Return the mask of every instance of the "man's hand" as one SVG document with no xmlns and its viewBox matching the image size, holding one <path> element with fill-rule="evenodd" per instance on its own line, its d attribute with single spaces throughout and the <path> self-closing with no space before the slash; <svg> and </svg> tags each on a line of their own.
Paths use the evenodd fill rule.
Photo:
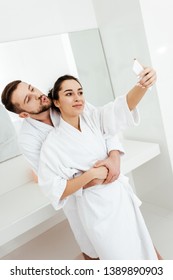
<svg viewBox="0 0 173 280">
<path fill-rule="evenodd" d="M 120 155 L 119 151 L 111 151 L 108 158 L 104 160 L 98 160 L 94 166 L 95 167 L 105 166 L 108 170 L 108 175 L 106 179 L 103 183 L 106 184 L 110 183 L 114 181 L 119 177 L 120 173 Z"/>
</svg>

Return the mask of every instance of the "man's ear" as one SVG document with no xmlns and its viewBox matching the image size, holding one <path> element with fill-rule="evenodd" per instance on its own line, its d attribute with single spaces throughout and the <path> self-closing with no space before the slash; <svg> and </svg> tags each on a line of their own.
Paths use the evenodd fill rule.
<svg viewBox="0 0 173 280">
<path fill-rule="evenodd" d="M 19 115 L 20 118 L 26 118 L 30 117 L 30 114 L 26 112 L 21 112 Z"/>
</svg>

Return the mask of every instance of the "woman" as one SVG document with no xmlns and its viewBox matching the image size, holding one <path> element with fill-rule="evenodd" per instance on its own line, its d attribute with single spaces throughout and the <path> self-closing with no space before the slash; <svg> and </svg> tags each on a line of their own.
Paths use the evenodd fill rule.
<svg viewBox="0 0 173 280">
<path fill-rule="evenodd" d="M 102 124 L 102 114 L 104 114 L 104 110 L 100 112 L 100 115 L 89 115 L 85 109 L 85 102 L 82 87 L 80 83 L 75 77 L 66 75 L 61 77 L 57 80 L 51 93 L 54 104 L 60 111 L 61 115 L 59 128 L 51 131 L 43 145 L 40 158 L 39 177 L 39 183 L 42 189 L 49 197 L 55 208 L 66 207 L 66 200 L 73 196 L 76 200 L 79 214 L 84 228 L 100 259 L 130 259 L 158 259 L 147 229 L 139 208 L 139 201 L 133 192 L 126 177 L 121 174 L 116 181 L 107 185 L 103 185 L 107 175 L 107 169 L 104 167 L 93 168 L 94 164 L 98 158 L 107 158 L 107 152 L 103 135 Z M 110 124 L 116 123 L 114 114 L 116 107 L 116 101 L 110 104 Z M 83 190 L 83 186 L 96 178 L 100 180 L 100 185 L 94 186 Z M 55 176 L 59 183 L 53 189 L 49 190 L 49 180 L 50 176 Z M 111 125 L 109 130 L 113 129 Z"/>
</svg>

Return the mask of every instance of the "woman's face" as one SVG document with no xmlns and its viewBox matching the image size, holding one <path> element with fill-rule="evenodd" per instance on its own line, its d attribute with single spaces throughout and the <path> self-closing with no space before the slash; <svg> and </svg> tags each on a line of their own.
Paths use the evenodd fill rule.
<svg viewBox="0 0 173 280">
<path fill-rule="evenodd" d="M 83 94 L 83 90 L 80 84 L 75 80 L 67 80 L 63 82 L 61 86 L 61 90 L 59 92 L 59 100 L 54 100 L 54 104 L 59 108 L 62 115 L 62 117 L 66 117 L 67 118 L 71 117 L 75 117 L 79 115 L 83 111 L 84 107 L 85 101 Z"/>
</svg>

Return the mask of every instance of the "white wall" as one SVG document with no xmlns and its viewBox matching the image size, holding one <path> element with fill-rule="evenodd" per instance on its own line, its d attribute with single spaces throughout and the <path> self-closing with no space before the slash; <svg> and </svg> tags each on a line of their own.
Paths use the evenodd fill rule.
<svg viewBox="0 0 173 280">
<path fill-rule="evenodd" d="M 99 0 L 93 0 L 98 26 L 100 30 L 109 68 L 115 95 L 125 94 L 136 82 L 136 78 L 132 71 L 133 58 L 137 58 L 143 65 L 152 65 L 148 45 L 147 39 L 144 28 L 140 5 L 138 0 L 133 0 L 129 1 L 123 0 L 104 0 L 100 2 Z M 141 123 L 139 127 L 132 130 L 132 129 L 123 134 L 129 138 L 152 142 L 156 142 L 160 144 L 161 150 L 161 155 L 155 159 L 146 164 L 142 167 L 137 169 L 133 174 L 135 185 L 139 195 L 142 195 L 144 199 L 160 206 L 164 206 L 173 209 L 172 201 L 173 189 L 173 176 L 172 172 L 169 151 L 168 153 L 167 141 L 163 124 L 162 115 L 159 102 L 158 93 L 155 86 L 154 86 L 151 92 L 149 91 L 139 106 L 141 117 Z M 152 17 L 151 21 L 149 22 L 148 29 L 154 25 L 156 29 L 157 27 Z M 146 4 L 146 11 L 150 6 L 149 0 L 148 0 L 148 7 Z M 163 24 L 161 20 L 160 25 Z"/>
<path fill-rule="evenodd" d="M 91 0 L 35 0 L 14 0 L 16 1 L 8 0 L 0 0 L 0 42 L 22 39 L 44 36 L 73 31 L 88 29 L 97 27 L 95 16 Z"/>
<path fill-rule="evenodd" d="M 35 85 L 44 92 L 46 92 L 50 89 L 57 77 L 65 73 L 68 73 L 69 71 L 68 63 L 61 35 L 51 36 L 17 41 L 0 44 L 0 73 L 1 79 L 0 90 L 3 90 L 6 84 L 14 80 L 19 79 Z"/>
<path fill-rule="evenodd" d="M 157 85 L 158 97 L 162 114 L 162 118 L 170 156 L 171 160 L 172 168 L 173 166 L 173 127 L 172 123 L 173 117 L 173 90 L 172 85 L 173 73 L 172 69 L 173 61 L 173 38 L 172 34 L 173 18 L 173 4 L 172 0 L 167 0 L 163 1 L 159 0 L 140 0 L 141 9 L 149 48 L 150 53 L 153 66 L 157 69 L 158 77 Z"/>
</svg>

